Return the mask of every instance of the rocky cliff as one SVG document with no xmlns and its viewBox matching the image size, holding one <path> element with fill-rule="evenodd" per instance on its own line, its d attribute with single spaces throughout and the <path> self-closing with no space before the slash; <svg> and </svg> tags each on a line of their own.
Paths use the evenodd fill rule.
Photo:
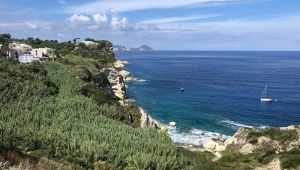
<svg viewBox="0 0 300 170">
<path fill-rule="evenodd" d="M 123 69 L 126 64 L 129 62 L 125 61 L 117 60 L 118 61 L 114 62 L 113 67 L 109 68 L 105 68 L 101 70 L 106 76 L 110 84 L 113 91 L 114 95 L 120 99 L 119 103 L 124 106 L 128 106 L 132 104 L 132 99 L 128 99 L 128 98 L 126 94 L 126 82 L 138 80 L 138 78 L 133 77 L 130 72 L 127 71 Z M 141 115 L 141 127 L 144 128 L 158 128 L 161 126 L 158 121 L 157 121 L 150 116 L 144 109 L 140 108 L 139 107 L 139 111 Z"/>
<path fill-rule="evenodd" d="M 231 137 L 224 141 L 216 140 L 207 142 L 203 146 L 204 149 L 213 153 L 216 155 L 215 161 L 223 158 L 228 156 L 228 153 L 241 154 L 241 157 L 245 156 L 254 155 L 258 155 L 262 154 L 264 156 L 257 158 L 257 165 L 254 169 L 270 169 L 274 170 L 287 169 L 300 169 L 300 136 L 300 126 L 287 126 L 289 127 L 259 129 L 241 128 Z"/>
</svg>

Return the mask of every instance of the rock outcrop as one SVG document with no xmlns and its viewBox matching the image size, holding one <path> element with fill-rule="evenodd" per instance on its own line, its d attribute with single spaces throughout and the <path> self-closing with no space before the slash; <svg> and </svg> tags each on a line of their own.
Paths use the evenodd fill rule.
<svg viewBox="0 0 300 170">
<path fill-rule="evenodd" d="M 216 157 L 212 161 L 216 161 L 222 157 L 222 154 L 231 153 L 244 155 L 245 156 L 253 154 L 255 155 L 264 154 L 261 160 L 268 157 L 268 161 L 264 163 L 258 164 L 257 170 L 267 169 L 268 170 L 279 170 L 284 169 L 280 166 L 282 166 L 282 160 L 286 161 L 287 158 L 282 159 L 282 154 L 292 151 L 296 154 L 299 152 L 300 144 L 300 126 L 287 126 L 289 127 L 259 129 L 253 128 L 241 128 L 231 137 L 224 141 L 219 140 L 215 140 L 209 141 L 203 144 L 203 148 L 205 151 L 209 151 L 215 154 Z"/>
<path fill-rule="evenodd" d="M 127 98 L 126 91 L 126 82 L 138 80 L 138 79 L 131 76 L 131 73 L 123 69 L 126 63 L 127 64 L 129 63 L 126 61 L 117 60 L 113 65 L 115 66 L 111 68 L 106 68 L 102 69 L 102 73 L 104 73 L 108 80 L 111 86 L 112 92 L 113 90 L 114 95 L 120 99 L 119 102 L 121 105 L 126 106 L 130 105 L 135 100 L 129 99 Z M 141 119 L 141 127 L 144 128 L 158 128 L 162 126 L 146 112 L 141 108 L 138 109 L 140 109 Z"/>
<path fill-rule="evenodd" d="M 141 108 L 138 109 L 140 109 L 141 117 L 141 127 L 144 128 L 159 128 L 161 125 L 146 112 Z"/>
<path fill-rule="evenodd" d="M 255 170 L 282 170 L 281 163 L 279 159 L 277 159 L 279 158 L 275 159 L 268 164 L 260 167 L 255 168 Z"/>
<path fill-rule="evenodd" d="M 104 68 L 102 71 L 106 76 L 110 83 L 115 96 L 119 98 L 121 100 L 125 100 L 127 98 L 126 95 L 126 91 L 125 82 L 123 76 L 119 74 L 119 72 L 114 68 Z"/>
<path fill-rule="evenodd" d="M 114 62 L 113 66 L 114 64 L 114 68 L 121 69 L 123 69 L 126 64 L 128 64 L 128 61 L 124 61 L 118 60 L 115 62 Z"/>
</svg>

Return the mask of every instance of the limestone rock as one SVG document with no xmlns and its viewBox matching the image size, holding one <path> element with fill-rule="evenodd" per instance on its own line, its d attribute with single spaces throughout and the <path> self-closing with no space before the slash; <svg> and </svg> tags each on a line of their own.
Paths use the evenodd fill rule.
<svg viewBox="0 0 300 170">
<path fill-rule="evenodd" d="M 261 167 L 255 168 L 255 170 L 282 170 L 281 164 L 279 159 L 277 159 L 279 158 L 275 159 L 268 164 Z"/>
<path fill-rule="evenodd" d="M 241 153 L 246 154 L 253 153 L 253 152 L 256 148 L 257 147 L 252 144 L 248 143 L 244 145 L 243 145 L 239 151 Z"/>
<path fill-rule="evenodd" d="M 215 150 L 216 152 L 220 152 L 225 150 L 226 148 L 226 146 L 224 144 L 216 143 Z"/>
<path fill-rule="evenodd" d="M 173 127 L 176 126 L 176 122 L 170 122 L 169 125 Z"/>
<path fill-rule="evenodd" d="M 271 139 L 264 136 L 262 136 L 257 139 L 257 144 L 263 146 L 263 145 L 267 145 L 271 143 Z"/>
<path fill-rule="evenodd" d="M 126 99 L 126 89 L 124 79 L 122 75 L 120 75 L 118 71 L 112 68 L 104 68 L 102 71 L 106 76 L 108 80 L 112 87 L 113 93 L 114 91 L 115 96 L 122 100 Z"/>
<path fill-rule="evenodd" d="M 246 128 L 241 128 L 234 134 L 235 135 L 229 138 L 225 141 L 225 146 L 227 146 L 231 144 L 237 144 L 241 145 L 246 143 L 246 136 L 248 133 L 250 129 Z"/>
<path fill-rule="evenodd" d="M 119 75 L 120 73 L 121 77 L 122 75 L 125 80 L 127 76 L 128 77 L 130 74 L 131 73 L 125 70 L 121 70 L 120 72 L 119 70 Z"/>
<path fill-rule="evenodd" d="M 126 61 L 117 60 L 114 64 L 114 67 L 118 69 L 121 69 L 127 64 L 129 63 Z"/>
<path fill-rule="evenodd" d="M 216 142 L 212 141 L 207 141 L 209 142 L 205 142 L 203 145 L 203 148 L 209 150 L 213 151 L 216 147 Z"/>
<path fill-rule="evenodd" d="M 141 117 L 141 127 L 144 128 L 157 128 L 161 127 L 161 125 L 147 113 L 141 108 L 138 109 L 140 109 Z"/>
</svg>

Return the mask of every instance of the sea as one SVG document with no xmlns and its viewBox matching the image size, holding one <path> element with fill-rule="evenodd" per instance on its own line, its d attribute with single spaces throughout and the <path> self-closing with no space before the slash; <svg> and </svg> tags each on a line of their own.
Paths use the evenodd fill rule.
<svg viewBox="0 0 300 170">
<path fill-rule="evenodd" d="M 169 128 L 169 132 L 171 137 L 175 143 L 182 144 L 200 146 L 205 142 L 214 138 L 225 139 L 234 134 L 239 127 L 256 127 L 260 128 L 271 127 L 281 127 L 291 125 L 300 125 L 300 52 L 261 52 L 239 51 L 152 51 L 150 52 L 116 52 L 119 59 L 129 61 L 129 64 L 125 66 L 125 69 L 131 72 L 133 76 L 138 77 L 138 81 L 128 83 L 127 95 L 136 101 L 136 104 L 142 107 L 154 118 Z M 266 83 L 268 84 L 268 88 L 267 95 L 273 98 L 274 102 L 270 103 L 261 103 L 260 99 Z M 171 127 L 167 125 L 173 121 L 177 123 L 176 127 Z M 180 88 L 184 88 L 183 93 Z"/>
</svg>

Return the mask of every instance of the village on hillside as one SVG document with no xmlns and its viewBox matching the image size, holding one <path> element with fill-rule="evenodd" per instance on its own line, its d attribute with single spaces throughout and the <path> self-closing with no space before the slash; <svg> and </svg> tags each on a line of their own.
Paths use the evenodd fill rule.
<svg viewBox="0 0 300 170">
<path fill-rule="evenodd" d="M 41 62 L 49 61 L 53 61 L 57 56 L 55 52 L 56 52 L 56 50 L 51 48 L 46 47 L 44 48 L 34 48 L 30 45 L 23 43 L 11 42 L 13 43 L 9 43 L 7 53 L 6 51 L 7 58 L 8 58 L 19 61 L 21 63 Z M 78 45 L 81 43 L 87 46 L 96 46 L 97 44 L 96 42 L 92 41 L 86 41 L 78 42 L 80 41 L 75 41 L 75 44 Z M 2 45 L 0 45 L 0 50 L 2 47 Z"/>
<path fill-rule="evenodd" d="M 26 44 L 18 43 L 9 43 L 9 48 L 7 52 L 7 57 L 18 61 L 21 63 L 30 63 L 36 61 L 38 62 L 49 61 L 55 58 L 56 57 L 55 52 L 55 50 L 50 48 L 32 48 L 32 46 Z"/>
</svg>

